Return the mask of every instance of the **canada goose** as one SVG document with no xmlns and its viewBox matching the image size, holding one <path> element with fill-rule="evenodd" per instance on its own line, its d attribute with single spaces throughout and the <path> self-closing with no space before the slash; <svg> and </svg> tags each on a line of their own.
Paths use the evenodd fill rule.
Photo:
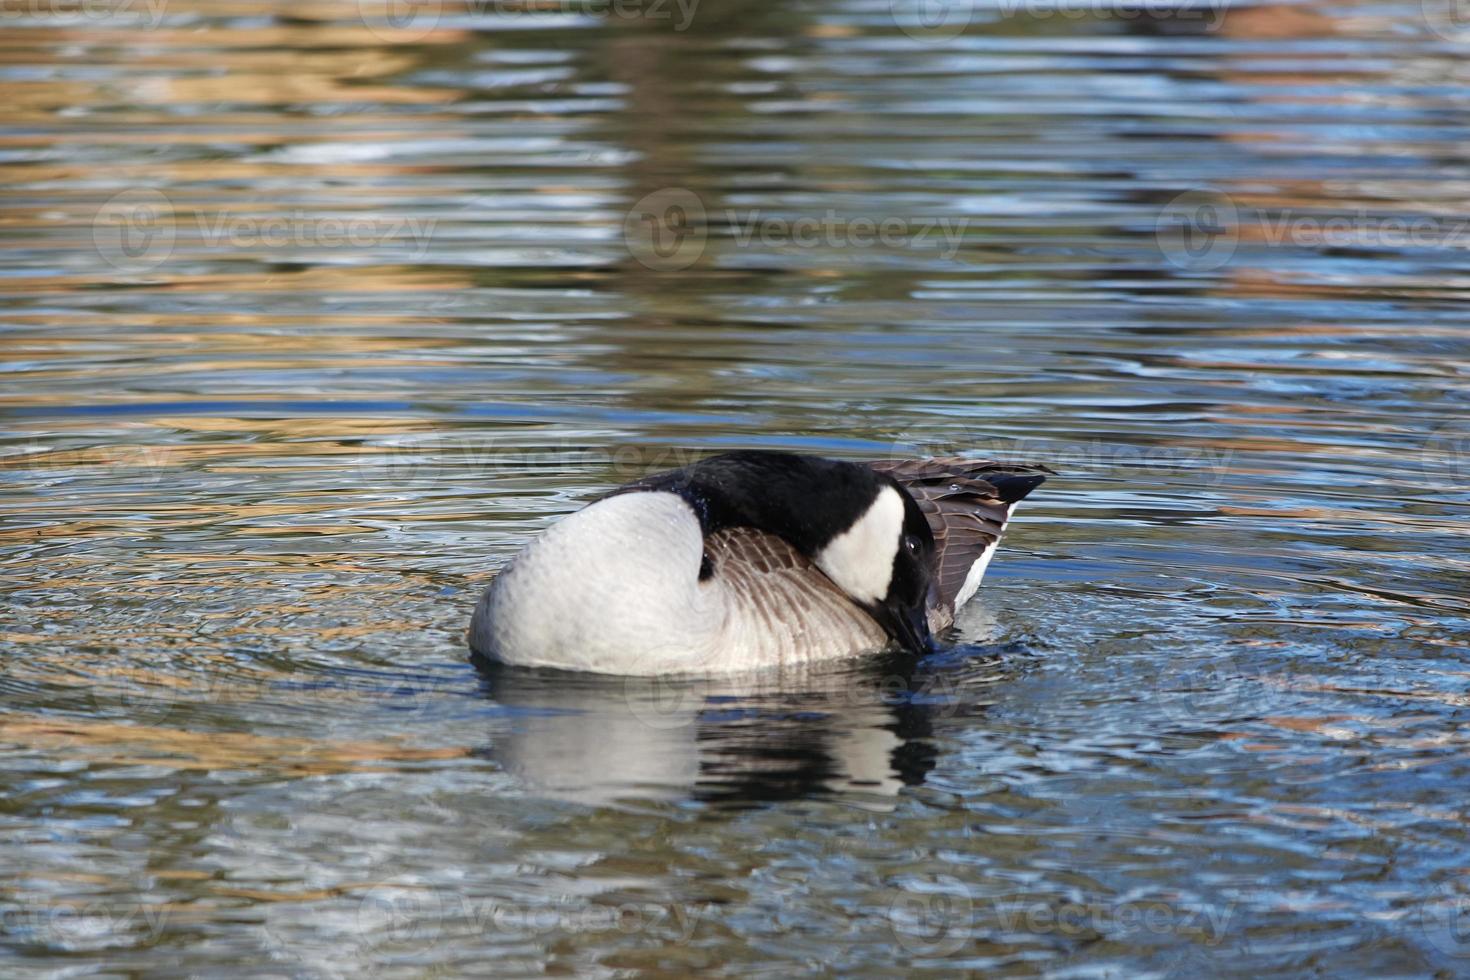
<svg viewBox="0 0 1470 980">
<path fill-rule="evenodd" d="M 1046 467 L 952 458 L 855 463 L 781 452 L 739 451 L 708 458 L 678 470 L 655 474 L 618 488 L 554 525 L 531 542 L 492 582 L 477 605 L 470 626 L 470 647 L 480 655 L 508 664 L 634 675 L 723 672 L 811 662 L 874 651 L 892 643 L 914 654 L 932 649 L 932 634 L 951 626 L 956 609 L 974 595 L 1015 504 L 1045 480 Z"/>
</svg>

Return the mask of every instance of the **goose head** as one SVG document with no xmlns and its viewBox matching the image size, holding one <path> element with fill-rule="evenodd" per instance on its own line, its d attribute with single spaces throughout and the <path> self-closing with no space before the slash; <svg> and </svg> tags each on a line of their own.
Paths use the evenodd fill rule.
<svg viewBox="0 0 1470 980">
<path fill-rule="evenodd" d="M 741 451 L 710 457 L 684 469 L 651 477 L 625 489 L 661 489 L 680 494 L 693 506 L 706 535 L 727 527 L 750 527 L 782 537 L 801 552 L 857 605 L 869 613 L 896 645 L 913 654 L 928 652 L 934 644 L 927 619 L 934 581 L 935 543 L 930 526 L 911 495 L 892 478 L 861 464 L 771 451 Z"/>
</svg>

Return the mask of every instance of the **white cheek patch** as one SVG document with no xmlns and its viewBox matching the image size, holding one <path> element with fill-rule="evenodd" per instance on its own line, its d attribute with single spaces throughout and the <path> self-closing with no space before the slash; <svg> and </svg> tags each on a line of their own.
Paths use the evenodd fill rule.
<svg viewBox="0 0 1470 980">
<path fill-rule="evenodd" d="M 895 558 L 900 544 L 905 513 L 902 499 L 895 488 L 888 486 L 883 488 L 868 509 L 852 526 L 829 542 L 815 558 L 815 564 L 840 588 L 858 602 L 869 603 L 882 599 L 888 592 Z"/>
</svg>

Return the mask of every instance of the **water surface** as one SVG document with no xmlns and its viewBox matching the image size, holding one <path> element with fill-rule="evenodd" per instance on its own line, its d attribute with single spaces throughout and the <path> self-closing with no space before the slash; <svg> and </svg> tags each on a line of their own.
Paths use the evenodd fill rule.
<svg viewBox="0 0 1470 980">
<path fill-rule="evenodd" d="M 5 976 L 374 976 L 972 971 L 1049 976 L 1453 975 L 1470 970 L 1467 480 L 1470 475 L 1466 70 L 1470 26 L 1431 2 L 1202 6 L 1128 17 L 1103 5 L 930 6 L 851 0 L 634 4 L 168 2 L 95 8 L 16 4 L 0 13 L 0 352 L 0 942 Z M 651 683 L 474 670 L 462 634 L 478 590 L 528 536 L 610 485 L 730 447 L 772 447 L 858 458 L 956 451 L 1047 463 L 1059 473 L 1023 507 L 951 654 L 917 664 L 881 659 L 758 682 Z"/>
</svg>

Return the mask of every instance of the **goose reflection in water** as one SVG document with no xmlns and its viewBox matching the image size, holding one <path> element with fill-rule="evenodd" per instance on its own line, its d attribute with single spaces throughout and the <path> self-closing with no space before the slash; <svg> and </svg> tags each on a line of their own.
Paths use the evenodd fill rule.
<svg viewBox="0 0 1470 980">
<path fill-rule="evenodd" d="M 876 810 L 888 810 L 903 787 L 921 784 L 935 764 L 934 723 L 938 718 L 981 710 L 982 692 L 1008 673 L 1016 647 L 960 647 L 919 660 L 897 655 L 881 655 L 857 661 L 722 677 L 622 677 L 508 667 L 477 659 L 485 694 L 514 713 L 512 728 L 484 752 L 532 794 L 599 806 L 630 800 L 701 800 L 736 806 L 813 796 L 837 796 Z"/>
</svg>

